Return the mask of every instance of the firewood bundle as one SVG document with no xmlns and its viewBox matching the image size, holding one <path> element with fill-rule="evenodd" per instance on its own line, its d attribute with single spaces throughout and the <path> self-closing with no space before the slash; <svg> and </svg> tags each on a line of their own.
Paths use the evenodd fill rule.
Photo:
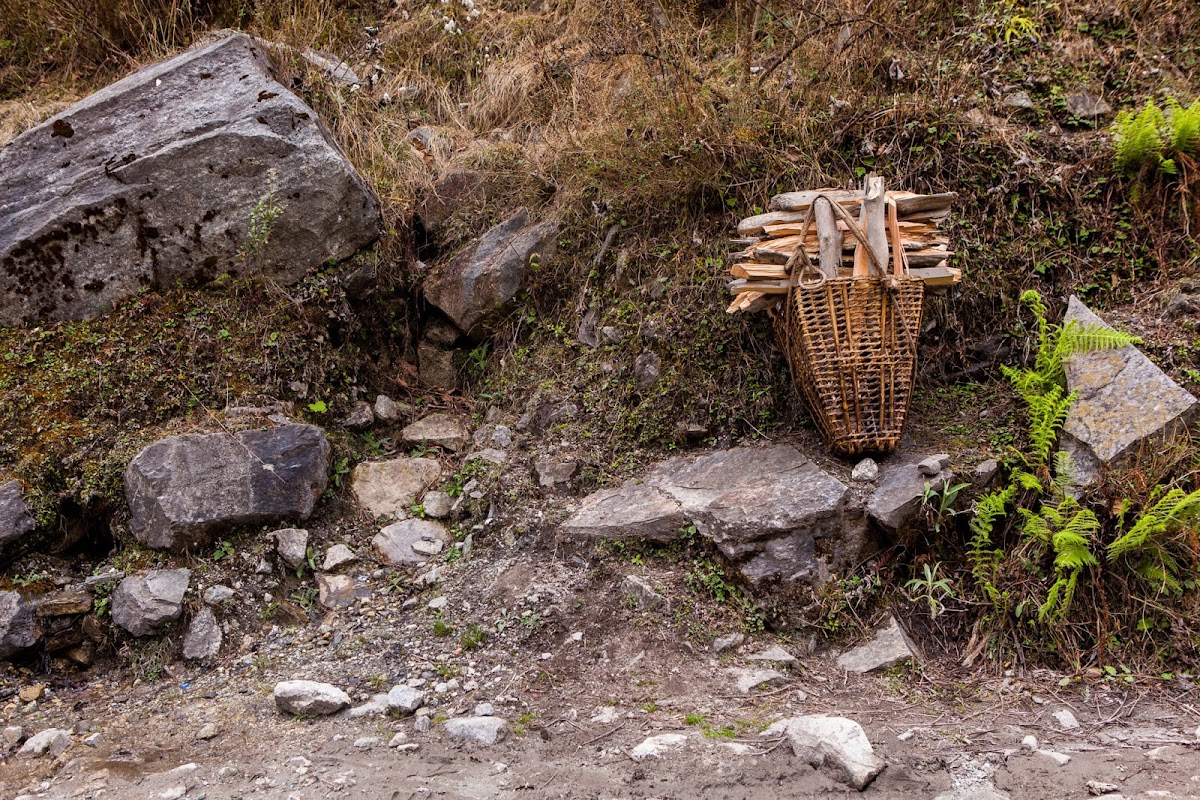
<svg viewBox="0 0 1200 800">
<path fill-rule="evenodd" d="M 727 312 L 760 311 L 773 308 L 786 296 L 804 268 L 817 269 L 826 277 L 889 274 L 888 257 L 894 229 L 902 244 L 907 274 L 923 279 L 927 288 L 953 285 L 961 280 L 961 271 L 948 266 L 948 259 L 954 254 L 938 225 L 949 216 L 955 193 L 925 195 L 900 191 L 883 191 L 883 180 L 871 175 L 864 190 L 822 189 L 778 194 L 771 199 L 768 212 L 741 220 L 732 260 L 730 291 L 735 297 Z M 884 237 L 881 241 L 870 241 L 873 259 L 847 223 L 852 218 L 858 218 L 860 230 Z M 804 254 L 793 259 L 802 246 Z"/>
</svg>

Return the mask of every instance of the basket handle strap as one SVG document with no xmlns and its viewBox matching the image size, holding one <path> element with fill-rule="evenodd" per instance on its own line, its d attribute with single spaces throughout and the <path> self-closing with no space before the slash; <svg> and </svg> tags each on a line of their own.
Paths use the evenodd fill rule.
<svg viewBox="0 0 1200 800">
<path fill-rule="evenodd" d="M 909 264 L 900 233 L 898 222 L 898 210 L 895 201 L 891 198 L 887 198 L 886 205 L 888 232 L 891 239 L 891 245 L 894 273 L 895 277 L 902 277 L 909 273 Z"/>
</svg>

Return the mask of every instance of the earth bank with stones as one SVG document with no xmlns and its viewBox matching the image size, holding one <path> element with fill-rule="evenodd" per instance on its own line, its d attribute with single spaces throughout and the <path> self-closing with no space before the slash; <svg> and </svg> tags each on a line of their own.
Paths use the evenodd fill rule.
<svg viewBox="0 0 1200 800">
<path fill-rule="evenodd" d="M 970 504 L 1014 471 L 1012 402 L 996 399 L 997 365 L 1018 346 L 974 337 L 958 377 L 986 382 L 958 394 L 944 373 L 922 372 L 917 417 L 897 454 L 846 462 L 830 456 L 790 392 L 782 359 L 763 330 L 727 329 L 703 341 L 705 376 L 737 398 L 736 422 L 700 403 L 654 406 L 681 392 L 702 395 L 678 321 L 690 317 L 684 279 L 655 275 L 637 261 L 679 259 L 686 246 L 636 253 L 614 197 L 554 195 L 554 176 L 513 158 L 546 158 L 547 143 L 494 114 L 495 127 L 467 139 L 450 127 L 401 117 L 388 151 L 424 182 L 408 216 L 394 216 L 396 194 L 332 108 L 432 102 L 428 88 L 392 85 L 403 76 L 242 33 L 223 31 L 31 124 L 0 151 L 0 323 L 15 333 L 2 386 L 23 409 L 45 400 L 37 427 L 10 432 L 0 467 L 0 709 L 0 786 L 14 798 L 103 797 L 765 797 L 863 793 L 885 798 L 1183 797 L 1198 793 L 1200 730 L 1187 663 L 1154 676 L 1100 660 L 980 658 L 973 608 L 953 591 L 967 580 L 927 544 L 967 527 Z M 1060 442 L 1078 464 L 1078 486 L 1100 492 L 1133 474 L 1149 486 L 1166 477 L 1148 464 L 1183 442 L 1195 417 L 1194 377 L 1164 353 L 1136 303 L 1109 313 L 1060 285 L 1067 320 L 1137 331 L 1142 343 L 1071 357 L 1063 370 L 1072 402 Z M 79 368 L 195 349 L 224 384 L 198 388 L 178 369 L 144 375 L 143 414 L 101 391 L 62 403 L 15 371 L 38 362 L 58 334 L 68 343 L 35 378 Z M 962 302 L 953 294 L 931 298 L 927 346 L 945 347 Z M 538 302 L 564 279 L 587 240 L 581 291 L 568 308 Z M 1062 103 L 1073 124 L 1113 114 L 1102 97 L 1076 91 Z M 696 224 L 688 235 L 697 252 L 729 235 L 728 226 Z M 405 14 L 366 31 L 368 55 L 383 50 Z M 656 170 L 711 145 L 697 140 L 654 162 Z M 1037 110 L 1027 94 L 1002 101 L 1014 116 Z M 624 139 L 654 142 L 659 131 L 628 127 Z M 149 329 L 147 343 L 107 325 Z M 714 276 L 716 255 L 695 259 Z"/>
</svg>

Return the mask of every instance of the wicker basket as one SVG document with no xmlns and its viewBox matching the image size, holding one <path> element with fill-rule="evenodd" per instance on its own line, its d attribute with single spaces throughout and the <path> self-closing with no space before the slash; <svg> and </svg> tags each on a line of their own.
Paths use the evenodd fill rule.
<svg viewBox="0 0 1200 800">
<path fill-rule="evenodd" d="M 789 362 L 795 384 L 829 445 L 842 456 L 894 452 L 902 435 L 915 372 L 917 339 L 921 327 L 924 281 L 908 276 L 829 278 L 809 284 L 800 283 L 792 291 L 786 310 L 775 318 L 776 337 Z"/>
</svg>

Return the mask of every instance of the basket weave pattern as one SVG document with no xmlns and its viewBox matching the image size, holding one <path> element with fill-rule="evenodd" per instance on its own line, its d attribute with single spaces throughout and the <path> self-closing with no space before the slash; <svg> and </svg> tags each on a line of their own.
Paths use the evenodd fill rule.
<svg viewBox="0 0 1200 800">
<path fill-rule="evenodd" d="M 918 278 L 905 276 L 828 278 L 811 285 L 800 284 L 793 289 L 786 310 L 775 318 L 776 335 L 806 405 L 829 445 L 840 455 L 887 454 L 895 451 L 902 434 L 915 373 L 917 340 L 921 325 L 924 282 Z"/>
</svg>

